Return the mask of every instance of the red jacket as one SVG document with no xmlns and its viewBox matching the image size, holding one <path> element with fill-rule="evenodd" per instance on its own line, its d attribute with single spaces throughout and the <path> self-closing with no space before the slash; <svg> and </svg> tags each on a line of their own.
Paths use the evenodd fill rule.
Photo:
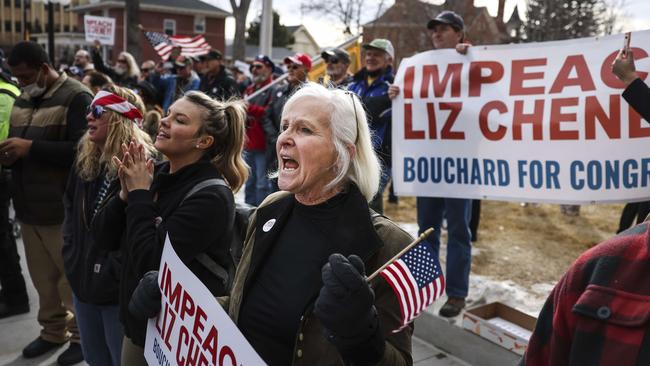
<svg viewBox="0 0 650 366">
<path fill-rule="evenodd" d="M 262 120 L 266 109 L 271 99 L 271 87 L 269 89 L 249 101 L 248 109 L 246 135 L 245 149 L 249 151 L 266 151 L 266 137 L 262 125 Z M 249 85 L 245 91 L 245 95 L 247 96 L 252 94 L 261 88 L 271 83 L 273 77 L 269 77 L 261 86 L 254 84 Z"/>
<path fill-rule="evenodd" d="M 615 366 L 650 365 L 650 243 L 649 224 L 646 222 L 628 230 L 592 248 L 579 257 L 552 291 L 541 312 L 524 358 L 520 365 L 535 366 L 560 366 L 564 365 Z"/>
</svg>

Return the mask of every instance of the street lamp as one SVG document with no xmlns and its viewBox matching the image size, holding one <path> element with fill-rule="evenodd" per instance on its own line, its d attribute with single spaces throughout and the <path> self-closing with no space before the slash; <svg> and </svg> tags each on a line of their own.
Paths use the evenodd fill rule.
<svg viewBox="0 0 650 366">
<path fill-rule="evenodd" d="M 54 32 L 54 4 L 60 4 L 63 6 L 69 4 L 72 0 L 42 0 L 47 4 L 48 14 L 48 26 L 47 30 L 48 34 L 48 49 L 50 60 L 53 66 L 55 63 L 55 55 Z"/>
</svg>

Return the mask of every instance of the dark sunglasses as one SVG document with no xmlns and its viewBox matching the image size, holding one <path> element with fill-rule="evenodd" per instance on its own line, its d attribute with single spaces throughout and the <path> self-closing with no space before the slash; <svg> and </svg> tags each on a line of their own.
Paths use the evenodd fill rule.
<svg viewBox="0 0 650 366">
<path fill-rule="evenodd" d="M 260 69 L 264 67 L 264 65 L 258 64 L 253 64 L 252 66 L 251 64 L 251 69 Z"/>
<path fill-rule="evenodd" d="M 86 115 L 91 114 L 94 119 L 98 119 L 102 117 L 103 113 L 106 112 L 106 109 L 99 105 L 92 105 L 87 108 Z"/>
<path fill-rule="evenodd" d="M 141 71 L 144 72 L 150 72 L 154 69 L 150 68 L 142 68 Z"/>
<path fill-rule="evenodd" d="M 298 69 L 302 66 L 301 65 L 293 64 L 289 64 L 287 67 L 287 69 L 294 69 L 292 70 Z"/>
<path fill-rule="evenodd" d="M 338 64 L 339 60 L 340 59 L 334 58 L 330 58 L 325 62 L 328 64 Z"/>
</svg>

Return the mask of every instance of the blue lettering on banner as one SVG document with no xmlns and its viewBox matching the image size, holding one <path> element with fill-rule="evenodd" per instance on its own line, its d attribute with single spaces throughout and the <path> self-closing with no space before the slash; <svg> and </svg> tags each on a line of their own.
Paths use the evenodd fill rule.
<svg viewBox="0 0 650 366">
<path fill-rule="evenodd" d="M 159 344 L 157 338 L 154 338 L 153 351 L 157 359 L 159 366 L 169 366 L 170 364 L 169 360 L 167 359 L 165 354 Z"/>
<path fill-rule="evenodd" d="M 441 157 L 420 157 L 416 159 L 412 157 L 403 157 L 403 180 L 407 183 L 415 182 L 424 183 L 432 183 L 436 184 L 443 181 L 447 184 L 480 185 L 487 185 L 504 187 L 510 185 L 510 171 L 508 162 L 504 160 L 458 158 L 450 157 L 443 158 Z"/>
</svg>

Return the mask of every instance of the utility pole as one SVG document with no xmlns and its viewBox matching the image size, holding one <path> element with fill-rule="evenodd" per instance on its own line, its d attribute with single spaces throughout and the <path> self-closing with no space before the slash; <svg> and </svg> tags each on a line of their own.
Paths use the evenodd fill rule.
<svg viewBox="0 0 650 366">
<path fill-rule="evenodd" d="M 273 17 L 272 0 L 263 0 L 263 4 L 261 21 L 260 28 L 260 53 L 268 56 L 272 59 L 272 51 L 273 29 Z"/>
</svg>

